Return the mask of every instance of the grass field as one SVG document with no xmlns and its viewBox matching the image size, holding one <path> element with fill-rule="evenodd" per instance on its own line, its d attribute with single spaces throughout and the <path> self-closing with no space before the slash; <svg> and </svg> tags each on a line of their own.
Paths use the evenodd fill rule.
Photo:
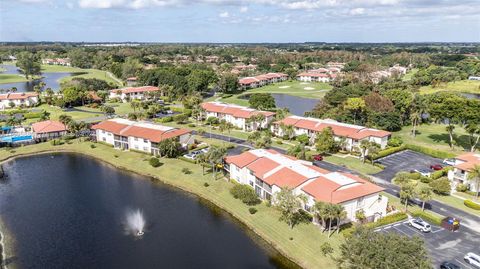
<svg viewBox="0 0 480 269">
<path fill-rule="evenodd" d="M 467 93 L 480 94 L 480 81 L 468 80 L 460 80 L 462 81 L 457 81 L 445 83 L 441 84 L 441 85 L 434 88 L 431 86 L 424 86 L 419 89 L 421 94 L 429 94 L 442 91 L 454 92 L 463 93 Z"/>
<path fill-rule="evenodd" d="M 286 82 L 277 83 L 258 88 L 248 90 L 240 94 L 237 94 L 227 98 L 219 98 L 218 100 L 226 103 L 230 103 L 239 105 L 248 106 L 248 100 L 239 98 L 241 95 L 255 93 L 274 93 L 290 95 L 299 97 L 316 99 L 320 99 L 332 88 L 329 84 L 325 83 L 317 82 L 312 82 L 288 81 L 284 81 Z M 208 98 L 208 101 L 212 101 L 216 99 L 216 97 Z"/>
<path fill-rule="evenodd" d="M 9 74 L 0 74 L 0 84 L 13 83 L 20 82 L 24 82 L 28 81 L 23 75 Z"/>
<path fill-rule="evenodd" d="M 418 72 L 418 68 L 414 68 L 410 70 L 403 76 L 402 80 L 404 81 L 408 81 L 411 80 L 412 76 L 416 73 Z"/>
<path fill-rule="evenodd" d="M 86 73 L 74 76 L 62 78 L 60 81 L 62 82 L 70 80 L 77 77 L 86 78 L 94 78 L 104 80 L 117 86 L 121 86 L 121 81 L 117 78 L 116 78 L 108 72 L 96 69 L 85 69 L 74 67 L 63 66 L 55 65 L 42 65 L 42 72 L 54 73 L 59 72 L 83 73 Z"/>
<path fill-rule="evenodd" d="M 211 174 L 202 175 L 202 170 L 200 166 L 177 159 L 160 159 L 162 166 L 154 168 L 148 164 L 149 156 L 141 153 L 120 151 L 101 144 L 96 144 L 96 148 L 90 148 L 91 143 L 74 140 L 71 144 L 66 144 L 54 147 L 47 143 L 21 147 L 12 150 L 0 149 L 0 160 L 4 160 L 15 155 L 28 154 L 45 151 L 67 151 L 76 152 L 97 158 L 120 168 L 124 168 L 131 171 L 158 179 L 166 183 L 200 196 L 212 202 L 227 211 L 250 228 L 254 232 L 259 235 L 266 241 L 266 245 L 273 246 L 285 255 L 295 261 L 304 268 L 336 268 L 335 262 L 330 257 L 321 255 L 320 246 L 327 241 L 335 250 L 334 256 L 337 254 L 339 244 L 343 241 L 343 236 L 334 234 L 329 240 L 326 235 L 321 233 L 317 227 L 311 224 L 300 224 L 292 229 L 285 223 L 279 221 L 280 214 L 276 209 L 262 204 L 255 206 L 258 211 L 255 215 L 249 214 L 248 207 L 238 200 L 233 198 L 228 191 L 234 184 L 222 179 L 213 179 Z M 194 173 L 186 175 L 181 172 L 186 167 Z M 204 184 L 208 182 L 209 186 L 205 188 Z"/>
<path fill-rule="evenodd" d="M 363 174 L 374 174 L 382 171 L 382 169 L 378 167 L 372 165 L 368 163 L 363 163 L 360 159 L 353 157 L 346 157 L 344 158 L 333 155 L 331 156 L 326 156 L 325 159 L 328 163 L 329 162 L 342 166 L 344 166 L 352 170 L 357 171 Z"/>
<path fill-rule="evenodd" d="M 409 144 L 417 145 L 432 148 L 438 150 L 447 152 L 451 152 L 457 154 L 464 152 L 464 149 L 469 149 L 468 135 L 462 127 L 458 126 L 455 127 L 454 133 L 457 137 L 457 141 L 458 145 L 454 147 L 452 151 L 448 143 L 449 141 L 449 136 L 446 130 L 446 125 L 440 124 L 424 124 L 417 127 L 417 133 L 415 137 L 411 137 L 412 126 L 403 127 L 401 131 L 396 132 L 392 135 L 400 137 L 404 140 L 403 141 Z"/>
</svg>

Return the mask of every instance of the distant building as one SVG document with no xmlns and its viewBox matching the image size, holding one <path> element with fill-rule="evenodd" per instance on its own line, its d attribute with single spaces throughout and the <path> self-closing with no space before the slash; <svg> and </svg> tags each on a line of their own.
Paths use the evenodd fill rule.
<svg viewBox="0 0 480 269">
<path fill-rule="evenodd" d="M 114 98 L 118 98 L 124 102 L 135 99 L 138 100 L 145 100 L 149 98 L 148 94 L 147 93 L 151 92 L 155 92 L 159 91 L 159 87 L 149 86 L 143 86 L 141 87 L 129 87 L 120 89 L 116 89 L 110 90 L 109 95 L 110 99 Z"/>
<path fill-rule="evenodd" d="M 480 76 L 470 76 L 469 75 L 468 80 L 475 80 L 480 81 Z"/>
<path fill-rule="evenodd" d="M 339 62 L 328 62 L 327 65 L 327 67 L 333 68 L 337 68 L 341 70 L 343 69 L 346 64 L 347 63 Z"/>
<path fill-rule="evenodd" d="M 67 134 L 67 130 L 66 126 L 62 123 L 58 121 L 50 120 L 46 120 L 48 121 L 43 121 L 35 123 L 32 124 L 32 130 L 34 134 L 34 139 L 45 140 L 57 138 L 61 137 Z"/>
<path fill-rule="evenodd" d="M 477 165 L 480 166 L 480 153 L 469 152 L 461 155 L 455 158 L 455 165 L 453 165 L 454 169 L 448 172 L 448 177 L 452 184 L 452 189 L 455 190 L 458 184 L 463 184 L 467 185 L 468 189 L 473 192 L 477 192 L 480 191 L 474 181 L 470 180 L 469 175 L 470 171 Z"/>
<path fill-rule="evenodd" d="M 379 144 L 382 150 L 386 147 L 391 134 L 390 132 L 369 128 L 357 125 L 342 123 L 329 119 L 320 119 L 296 116 L 290 116 L 282 120 L 274 122 L 271 127 L 271 131 L 277 136 L 281 137 L 285 135 L 285 131 L 281 126 L 293 126 L 294 130 L 294 136 L 305 134 L 310 138 L 310 142 L 313 143 L 318 133 L 320 133 L 324 128 L 331 127 L 336 141 L 345 140 L 345 146 L 347 150 L 355 150 L 362 140 L 367 140 Z"/>
<path fill-rule="evenodd" d="M 255 88 L 267 85 L 273 83 L 281 82 L 284 81 L 288 79 L 288 75 L 287 74 L 279 73 L 269 73 L 261 75 L 260 75 L 253 77 L 246 77 L 239 79 L 240 88 L 244 90 L 248 89 Z"/>
<path fill-rule="evenodd" d="M 298 73 L 297 78 L 298 80 L 304 82 L 322 82 L 327 83 L 336 78 L 336 75 L 334 74 L 319 72 L 304 72 L 299 74 Z"/>
<path fill-rule="evenodd" d="M 257 110 L 241 106 L 216 102 L 208 102 L 200 104 L 205 111 L 206 118 L 213 117 L 217 118 L 220 120 L 225 120 L 230 123 L 234 126 L 243 130 L 248 131 L 254 131 L 258 129 L 263 129 L 268 128 L 269 124 L 273 121 L 275 113 L 274 112 L 262 111 Z M 261 122 L 250 121 L 254 116 L 260 114 L 264 116 L 264 120 Z"/>
<path fill-rule="evenodd" d="M 71 65 L 70 59 L 66 58 L 53 58 L 55 59 L 45 58 L 47 59 L 42 59 L 42 64 L 51 65 L 72 66 Z"/>
<path fill-rule="evenodd" d="M 3 109 L 17 107 L 29 107 L 37 105 L 39 102 L 39 98 L 37 93 L 31 92 L 23 92 L 19 93 L 12 93 L 0 94 L 0 109 Z"/>
<path fill-rule="evenodd" d="M 356 216 L 357 212 L 362 211 L 370 222 L 386 215 L 388 198 L 380 194 L 384 189 L 357 176 L 347 173 L 333 172 L 317 167 L 310 162 L 297 159 L 291 156 L 281 154 L 273 150 L 258 149 L 245 152 L 239 155 L 225 157 L 225 170 L 230 173 L 230 178 L 241 184 L 250 185 L 261 199 L 270 200 L 275 204 L 275 195 L 283 188 L 291 188 L 296 195 L 303 195 L 308 199 L 301 202 L 303 209 L 309 212 L 313 212 L 313 208 L 316 202 L 322 202 L 342 205 L 347 214 L 345 219 L 341 220 L 342 223 L 353 221 L 357 221 Z"/>
<path fill-rule="evenodd" d="M 131 87 L 136 86 L 137 82 L 137 77 L 130 77 L 126 79 L 126 83 L 128 87 Z"/>
<path fill-rule="evenodd" d="M 175 128 L 147 122 L 133 121 L 118 118 L 104 121 L 92 126 L 92 128 L 95 132 L 97 141 L 106 143 L 112 145 L 115 149 L 129 150 L 129 149 L 141 151 L 155 155 L 159 155 L 158 144 L 162 141 L 168 139 L 175 139 L 184 147 L 186 147 L 194 142 L 194 140 L 190 130 Z"/>
</svg>

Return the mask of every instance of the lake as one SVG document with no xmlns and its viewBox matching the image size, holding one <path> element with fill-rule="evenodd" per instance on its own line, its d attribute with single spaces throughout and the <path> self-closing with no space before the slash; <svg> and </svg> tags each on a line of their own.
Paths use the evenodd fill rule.
<svg viewBox="0 0 480 269">
<path fill-rule="evenodd" d="M 43 78 L 26 82 L 6 83 L 0 83 L 0 89 L 10 90 L 13 86 L 17 88 L 17 92 L 24 92 L 33 91 L 34 87 L 42 81 L 46 83 L 45 89 L 50 87 L 52 90 L 56 91 L 60 89 L 60 85 L 59 80 L 65 77 L 81 74 L 81 73 L 57 72 L 42 73 Z M 0 68 L 7 69 L 3 72 L 0 72 L 2 74 L 20 74 L 16 66 L 10 65 L 0 65 Z"/>
<path fill-rule="evenodd" d="M 288 108 L 291 113 L 298 116 L 304 116 L 305 112 L 312 111 L 315 106 L 319 101 L 318 99 L 314 99 L 308 98 L 298 97 L 285 94 L 281 94 L 271 93 L 275 100 L 276 107 L 281 108 Z"/>
<path fill-rule="evenodd" d="M 0 216 L 5 227 L 4 232 L 14 239 L 13 254 L 9 253 L 8 265 L 17 268 L 206 268 L 286 268 L 294 266 L 228 214 L 210 203 L 191 195 L 142 176 L 119 170 L 102 162 L 78 155 L 61 153 L 35 156 L 16 159 L 3 165 L 8 178 L 0 183 Z M 141 238 L 125 233 L 126 212 L 140 208 L 146 219 L 145 235 Z"/>
</svg>

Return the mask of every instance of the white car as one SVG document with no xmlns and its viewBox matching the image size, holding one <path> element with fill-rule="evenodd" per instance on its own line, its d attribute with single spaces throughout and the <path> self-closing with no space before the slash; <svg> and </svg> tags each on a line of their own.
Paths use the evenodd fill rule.
<svg viewBox="0 0 480 269">
<path fill-rule="evenodd" d="M 198 155 L 190 154 L 192 153 L 183 155 L 183 157 L 187 158 L 188 159 L 195 160 L 197 156 Z"/>
<path fill-rule="evenodd" d="M 208 153 L 209 149 L 210 148 L 206 148 L 199 150 L 202 151 L 204 153 Z"/>
<path fill-rule="evenodd" d="M 443 164 L 450 165 L 450 166 L 454 166 L 456 164 L 456 160 L 454 159 L 444 159 L 443 162 Z"/>
<path fill-rule="evenodd" d="M 414 218 L 410 219 L 408 224 L 412 227 L 417 229 L 421 231 L 426 233 L 431 231 L 431 227 L 430 224 L 429 224 L 420 218 Z"/>
<path fill-rule="evenodd" d="M 474 253 L 470 252 L 471 253 L 467 253 L 464 257 L 464 260 L 469 264 L 477 268 L 480 268 L 480 256 Z"/>
</svg>

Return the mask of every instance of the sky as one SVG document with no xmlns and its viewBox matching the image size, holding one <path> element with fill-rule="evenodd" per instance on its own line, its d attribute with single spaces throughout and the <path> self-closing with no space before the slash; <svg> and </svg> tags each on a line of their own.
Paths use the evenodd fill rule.
<svg viewBox="0 0 480 269">
<path fill-rule="evenodd" d="M 186 42 L 246 43 L 265 42 L 275 43 L 290 42 L 480 42 L 480 0 L 0 0 L 0 41 L 59 41 L 82 42 Z"/>
</svg>

